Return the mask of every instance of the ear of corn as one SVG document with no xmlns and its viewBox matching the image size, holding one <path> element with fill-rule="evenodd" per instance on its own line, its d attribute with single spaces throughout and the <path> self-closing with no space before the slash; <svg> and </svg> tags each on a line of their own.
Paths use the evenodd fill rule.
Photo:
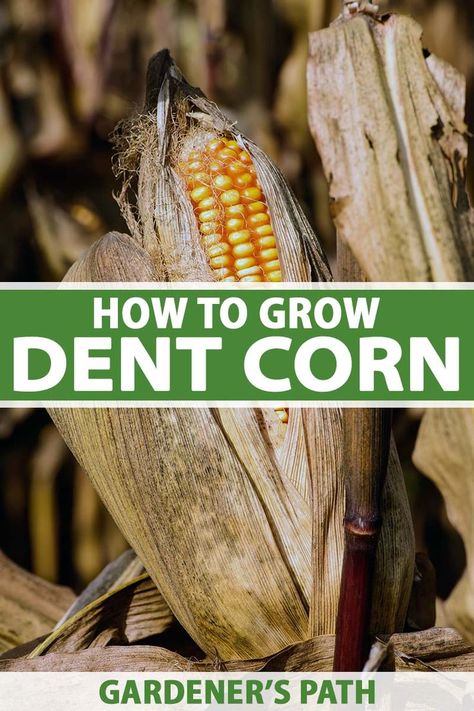
<svg viewBox="0 0 474 711">
<path fill-rule="evenodd" d="M 342 555 L 342 525 L 344 502 L 340 456 L 341 425 L 338 410 L 292 410 L 287 427 L 281 427 L 272 410 L 155 409 L 61 410 L 52 413 L 66 440 L 89 475 L 123 533 L 149 571 L 176 617 L 207 654 L 225 659 L 266 656 L 312 633 L 334 633 Z M 156 87 L 150 93 L 149 110 L 127 130 L 118 165 L 125 173 L 124 189 L 119 200 L 133 237 L 109 236 L 91 249 L 67 276 L 76 281 L 200 281 L 253 279 L 296 282 L 332 279 L 314 234 L 281 173 L 269 158 L 220 113 L 217 107 L 186 83 L 166 52 L 153 65 L 160 72 Z M 395 595 L 380 606 L 380 631 L 391 632 L 398 626 L 403 604 Z M 381 560 L 392 579 L 406 579 L 406 566 L 396 570 L 390 547 L 381 546 Z M 392 496 L 387 502 L 386 526 L 390 533 L 400 509 Z M 133 190 L 138 198 L 133 208 L 128 197 Z M 219 148 L 216 162 L 211 148 Z"/>
<path fill-rule="evenodd" d="M 228 282 L 280 282 L 282 278 L 277 246 L 266 200 L 258 180 L 251 156 L 237 141 L 223 137 L 210 140 L 202 151 L 191 151 L 179 167 L 185 179 L 198 221 L 202 242 L 217 280 Z"/>
<path fill-rule="evenodd" d="M 235 140 L 223 136 L 209 140 L 202 149 L 189 151 L 185 160 L 179 164 L 179 169 L 185 181 L 196 216 L 202 244 L 207 256 L 215 279 L 225 282 L 281 282 L 282 276 L 276 240 L 266 200 L 258 180 L 251 155 Z M 288 410 L 282 406 L 274 409 L 282 423 L 288 424 Z"/>
</svg>

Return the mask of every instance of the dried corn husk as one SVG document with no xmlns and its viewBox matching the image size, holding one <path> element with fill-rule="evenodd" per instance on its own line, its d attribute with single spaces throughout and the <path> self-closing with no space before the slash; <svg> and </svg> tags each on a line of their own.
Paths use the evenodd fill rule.
<svg viewBox="0 0 474 711">
<path fill-rule="evenodd" d="M 337 410 L 292 411 L 287 430 L 275 432 L 275 413 L 258 410 L 160 409 L 55 410 L 52 414 L 58 427 L 181 624 L 208 654 L 225 660 L 262 657 L 310 635 L 309 631 L 334 632 L 343 549 L 342 523 L 344 500 L 339 446 L 342 424 Z M 174 163 L 180 146 L 187 141 L 199 142 L 205 136 L 226 132 L 250 152 L 268 203 L 278 244 L 283 277 L 288 281 L 330 280 L 330 273 L 313 233 L 279 171 L 263 152 L 242 134 L 199 91 L 187 85 L 166 51 L 151 61 L 147 112 L 122 131 L 120 167 L 129 171 L 119 200 L 133 236 L 111 234 L 102 239 L 69 271 L 68 280 L 102 281 L 211 280 L 212 274 L 199 240 L 195 217 Z M 390 632 L 403 626 L 413 570 L 412 531 L 395 454 L 385 497 L 386 520 L 380 550 L 374 623 L 376 630 Z M 130 205 L 127 198 L 135 189 L 137 205 Z"/>
<path fill-rule="evenodd" d="M 361 16 L 311 35 L 308 73 L 311 127 L 328 179 L 334 219 L 340 239 L 349 246 L 367 277 L 375 281 L 471 281 L 474 277 L 474 213 L 470 207 L 465 185 L 465 167 L 467 155 L 466 128 L 464 122 L 465 80 L 455 69 L 432 54 L 426 58 L 422 50 L 420 26 L 408 17 L 389 15 L 379 20 Z M 472 509 L 470 478 L 473 465 L 471 412 L 432 410 L 425 414 L 414 458 L 419 468 L 439 486 L 445 498 L 450 516 L 464 538 L 468 555 L 468 570 L 446 606 L 449 624 L 455 626 L 472 641 L 474 637 L 474 608 L 470 588 L 473 560 L 473 531 L 468 514 Z"/>
<path fill-rule="evenodd" d="M 74 594 L 69 589 L 51 584 L 21 569 L 0 552 L 0 653 L 25 643 L 34 638 L 48 633 L 74 600 Z"/>
</svg>

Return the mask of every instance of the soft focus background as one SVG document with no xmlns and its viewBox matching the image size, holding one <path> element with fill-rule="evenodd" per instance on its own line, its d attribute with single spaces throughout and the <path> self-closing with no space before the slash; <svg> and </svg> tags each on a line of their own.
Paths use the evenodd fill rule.
<svg viewBox="0 0 474 711">
<path fill-rule="evenodd" d="M 280 165 L 294 188 L 330 258 L 334 255 L 334 235 L 329 213 L 326 185 L 307 126 L 305 84 L 307 32 L 325 27 L 339 13 L 340 0 L 12 0 L 0 2 L 0 281 L 59 280 L 84 249 L 109 229 L 126 230 L 112 194 L 118 189 L 111 171 L 112 148 L 108 137 L 118 121 L 141 108 L 147 59 L 157 50 L 168 46 L 191 82 L 202 87 Z M 83 471 L 78 467 L 44 411 L 0 410 L 0 548 L 16 562 L 49 580 L 80 589 L 127 546 L 100 503 Z M 465 566 L 462 541 L 447 520 L 442 500 L 433 485 L 416 471 L 410 461 L 420 412 L 397 412 L 395 429 L 414 514 L 418 550 L 428 552 L 437 570 L 439 597 L 446 598 Z M 467 123 L 474 127 L 474 0 L 392 0 L 381 7 L 409 12 L 424 26 L 425 46 L 457 67 L 468 79 Z"/>
</svg>

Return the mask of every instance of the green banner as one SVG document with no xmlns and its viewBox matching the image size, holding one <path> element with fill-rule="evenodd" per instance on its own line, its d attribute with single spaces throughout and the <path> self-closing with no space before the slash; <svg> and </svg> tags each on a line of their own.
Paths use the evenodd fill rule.
<svg viewBox="0 0 474 711">
<path fill-rule="evenodd" d="M 459 403 L 474 403 L 474 335 L 472 325 L 474 293 L 467 285 L 459 288 L 350 288 L 328 285 L 324 288 L 234 288 L 187 288 L 156 284 L 156 288 L 81 287 L 0 288 L 0 402 L 5 403 L 178 403 L 182 405 L 196 403 L 341 403 Z"/>
</svg>

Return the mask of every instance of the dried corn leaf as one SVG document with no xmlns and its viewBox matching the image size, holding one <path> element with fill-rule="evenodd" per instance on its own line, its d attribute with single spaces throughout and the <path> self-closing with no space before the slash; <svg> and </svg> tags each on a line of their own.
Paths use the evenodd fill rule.
<svg viewBox="0 0 474 711">
<path fill-rule="evenodd" d="M 413 458 L 416 466 L 436 484 L 444 498 L 449 519 L 461 535 L 465 544 L 467 565 L 466 570 L 448 600 L 444 603 L 443 608 L 450 625 L 455 626 L 469 641 L 474 642 L 474 518 L 472 513 L 474 505 L 474 480 L 472 474 L 474 458 L 474 415 L 471 409 L 441 410 L 427 411 L 422 422 Z"/>
<path fill-rule="evenodd" d="M 74 598 L 74 594 L 69 589 L 51 584 L 27 572 L 16 565 L 0 552 L 0 653 L 27 642 L 32 639 L 48 633 L 70 605 Z"/>
<path fill-rule="evenodd" d="M 310 633 L 315 636 L 326 632 L 323 626 L 329 620 L 335 620 L 337 614 L 341 567 L 334 565 L 334 560 L 342 561 L 344 546 L 344 532 L 341 524 L 345 509 L 344 480 L 340 474 L 342 458 L 342 421 L 340 412 L 333 410 L 317 411 L 311 410 L 306 412 L 306 440 L 311 472 L 313 472 L 313 496 L 323 500 L 313 510 L 313 551 L 314 589 L 310 620 Z M 384 630 L 392 632 L 403 630 L 413 580 L 414 564 L 414 537 L 410 511 L 401 468 L 396 448 L 392 441 L 389 460 L 387 478 L 382 497 L 382 529 L 377 551 L 373 597 L 371 628 L 375 634 Z"/>
<path fill-rule="evenodd" d="M 103 648 L 92 648 L 74 653 L 54 653 L 41 657 L 0 660 L 0 671 L 100 671 L 167 672 L 171 671 L 206 672 L 220 671 L 261 672 L 281 671 L 288 672 L 331 672 L 334 652 L 334 636 L 328 635 L 313 638 L 286 648 L 268 658 L 230 661 L 212 660 L 195 661 L 159 647 L 144 646 Z M 396 634 L 384 640 L 385 644 L 389 643 L 392 650 L 397 671 L 467 671 L 472 668 L 474 657 L 474 648 L 464 641 L 455 630 L 448 628 L 435 628 L 426 631 L 406 634 Z"/>
<path fill-rule="evenodd" d="M 130 582 L 105 594 L 82 609 L 58 627 L 31 653 L 30 658 L 53 653 L 70 653 L 93 647 L 104 647 L 112 643 L 131 644 L 163 632 L 170 626 L 174 618 L 168 606 L 156 587 L 146 573 Z"/>
<path fill-rule="evenodd" d="M 115 646 L 103 648 L 91 648 L 71 653 L 54 653 L 30 659 L 26 658 L 0 660 L 0 672 L 38 671 L 49 672 L 54 671 L 95 672 L 99 671 L 108 672 L 114 671 L 133 672 L 187 671 L 190 665 L 184 658 L 173 652 L 155 646 Z"/>
<path fill-rule="evenodd" d="M 56 628 L 62 626 L 66 621 L 88 605 L 96 600 L 104 594 L 131 582 L 144 573 L 143 566 L 132 550 L 128 548 L 120 557 L 108 564 L 94 580 L 85 588 L 67 611 L 61 620 L 57 623 Z"/>
<path fill-rule="evenodd" d="M 310 56 L 308 68 L 308 87 L 310 99 L 310 124 L 330 186 L 334 220 L 341 239 L 348 244 L 367 277 L 375 281 L 471 280 L 474 276 L 473 218 L 465 192 L 466 129 L 460 110 L 464 102 L 459 87 L 462 80 L 451 69 L 449 87 L 438 82 L 446 73 L 434 59 L 427 63 L 422 52 L 420 27 L 408 17 L 390 15 L 378 21 L 363 15 L 310 35 Z"/>
</svg>

